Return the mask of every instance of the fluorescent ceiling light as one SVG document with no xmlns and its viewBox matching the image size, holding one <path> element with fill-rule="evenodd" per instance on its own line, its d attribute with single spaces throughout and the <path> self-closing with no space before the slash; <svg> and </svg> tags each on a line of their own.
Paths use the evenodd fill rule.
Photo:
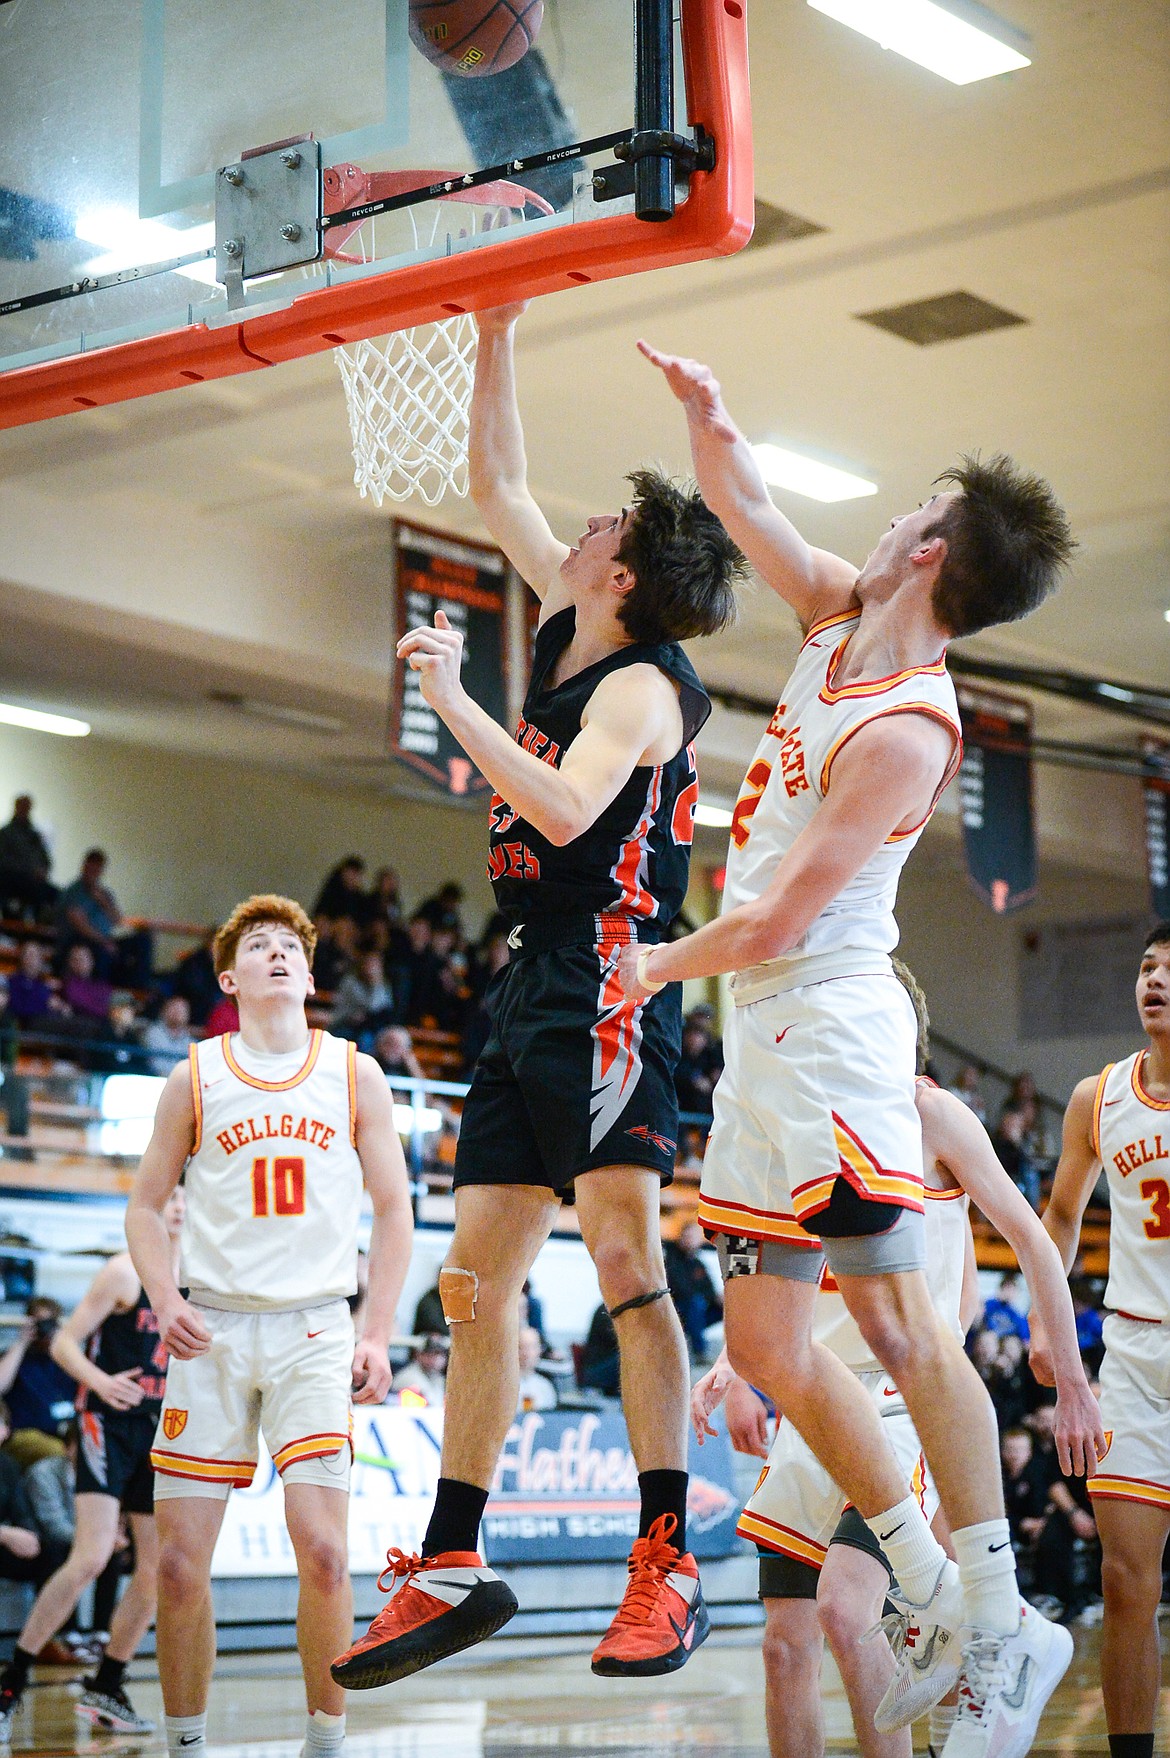
<svg viewBox="0 0 1170 1758">
<path fill-rule="evenodd" d="M 154 220 L 143 220 L 117 208 L 86 210 L 76 217 L 75 230 L 78 239 L 103 247 L 107 253 L 83 265 L 87 274 L 102 275 L 190 254 L 215 244 L 215 226 L 211 221 L 183 229 L 171 227 Z M 186 277 L 215 284 L 215 260 L 211 258 L 176 271 Z"/>
<path fill-rule="evenodd" d="M 762 443 L 750 447 L 764 478 L 770 484 L 821 502 L 831 503 L 869 496 L 877 493 L 877 484 L 856 475 L 771 443 Z"/>
<path fill-rule="evenodd" d="M 955 84 L 963 85 L 1032 65 L 1021 49 L 1031 46 L 1026 36 L 971 0 L 947 0 L 947 4 L 936 4 L 934 0 L 808 0 L 809 5 Z"/>
<path fill-rule="evenodd" d="M 696 806 L 694 814 L 694 822 L 699 825 L 723 829 L 730 828 L 733 821 L 733 815 L 730 809 L 722 806 L 701 803 Z"/>
<path fill-rule="evenodd" d="M 72 737 L 83 737 L 91 732 L 90 724 L 82 720 L 0 703 L 0 722 L 32 730 Z"/>
</svg>

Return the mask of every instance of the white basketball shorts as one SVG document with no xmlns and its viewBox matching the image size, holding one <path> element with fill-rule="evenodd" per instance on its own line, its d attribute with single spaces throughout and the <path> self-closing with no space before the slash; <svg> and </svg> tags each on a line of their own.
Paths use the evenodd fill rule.
<svg viewBox="0 0 1170 1758">
<path fill-rule="evenodd" d="M 1109 1314 L 1104 1325 L 1105 1354 L 1100 1376 L 1100 1411 L 1108 1445 L 1098 1473 L 1088 1481 L 1088 1494 L 1097 1499 L 1117 1499 L 1143 1502 L 1170 1509 L 1170 1326 Z"/>
</svg>

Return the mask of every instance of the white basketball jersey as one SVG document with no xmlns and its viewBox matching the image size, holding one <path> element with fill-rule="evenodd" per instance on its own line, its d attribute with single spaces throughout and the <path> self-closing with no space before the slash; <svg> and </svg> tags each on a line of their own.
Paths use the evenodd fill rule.
<svg viewBox="0 0 1170 1758">
<path fill-rule="evenodd" d="M 925 1186 L 926 1276 L 931 1302 L 947 1327 L 962 1343 L 964 1336 L 960 1320 L 962 1286 L 966 1254 L 969 1198 L 961 1188 L 937 1189 Z M 813 1336 L 855 1372 L 881 1370 L 838 1290 L 837 1285 L 826 1265 L 814 1311 Z"/>
<path fill-rule="evenodd" d="M 181 1238 L 181 1279 L 196 1302 L 236 1311 L 293 1309 L 321 1304 L 356 1292 L 357 1234 L 364 1182 L 356 1148 L 356 1046 L 315 1029 L 306 1045 L 289 1054 L 262 1055 L 229 1034 L 192 1045 L 189 1059 L 197 1134 L 185 1176 L 187 1203 Z"/>
<path fill-rule="evenodd" d="M 1108 1180 L 1111 1214 L 1109 1275 L 1105 1297 L 1106 1306 L 1131 1318 L 1170 1323 L 1170 1104 L 1153 1099 L 1142 1084 L 1145 1051 L 1105 1068 L 1098 1080 L 1093 1111 L 1093 1144 L 1101 1159 Z"/>
<path fill-rule="evenodd" d="M 955 734 L 955 749 L 930 809 L 956 772 L 961 755 L 961 732 L 956 696 L 942 655 L 931 665 L 901 671 L 888 678 L 835 686 L 833 680 L 846 643 L 858 625 L 860 611 L 849 611 L 811 627 L 780 702 L 755 752 L 734 812 L 722 907 L 724 911 L 759 897 L 773 877 L 777 866 L 815 815 L 831 783 L 832 766 L 843 745 L 865 725 L 886 715 L 914 712 L 942 721 Z M 917 826 L 895 833 L 811 924 L 803 939 L 784 956 L 783 963 L 842 952 L 889 954 L 899 941 L 894 912 L 899 874 L 930 816 L 929 810 Z"/>
</svg>

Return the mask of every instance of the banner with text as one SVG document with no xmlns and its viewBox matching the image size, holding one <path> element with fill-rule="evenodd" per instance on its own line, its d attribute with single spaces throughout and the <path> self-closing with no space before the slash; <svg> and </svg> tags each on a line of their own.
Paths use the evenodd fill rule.
<svg viewBox="0 0 1170 1758">
<path fill-rule="evenodd" d="M 1011 912 L 1031 900 L 1037 892 L 1032 770 L 1032 712 L 1028 702 L 965 686 L 957 689 L 964 739 L 964 754 L 959 774 L 960 805 L 965 856 L 971 884 L 997 914 Z"/>
<path fill-rule="evenodd" d="M 520 1415 L 509 1430 L 484 1519 L 482 1548 L 492 1563 L 622 1561 L 638 1527 L 637 1472 L 620 1409 L 596 1411 L 558 1410 Z M 355 1576 L 380 1573 L 390 1546 L 414 1553 L 421 1545 L 438 1481 L 443 1419 L 442 1407 L 354 1409 L 354 1461 L 349 1514 L 349 1567 Z M 211 1569 L 215 1577 L 288 1576 L 296 1569 L 285 1525 L 282 1486 L 264 1445 L 252 1487 L 231 1493 Z M 725 1556 L 740 1548 L 734 1532 L 739 1507 L 734 1495 L 733 1457 L 725 1432 L 697 1448 L 692 1437 L 688 1510 L 690 1548 L 699 1557 Z"/>
<path fill-rule="evenodd" d="M 1143 753 L 1155 762 L 1162 774 L 1148 776 L 1143 783 L 1148 878 L 1152 911 L 1159 920 L 1170 920 L 1170 744 L 1156 739 L 1145 739 L 1142 743 Z"/>
<path fill-rule="evenodd" d="M 435 612 L 444 611 L 452 627 L 463 635 L 462 682 L 467 693 L 501 726 L 507 722 L 506 652 L 507 642 L 507 563 L 500 551 L 394 520 L 395 641 L 411 629 L 434 623 Z M 485 790 L 489 785 L 422 694 L 420 674 L 395 659 L 390 738 L 392 753 L 452 795 L 464 796 Z"/>
</svg>

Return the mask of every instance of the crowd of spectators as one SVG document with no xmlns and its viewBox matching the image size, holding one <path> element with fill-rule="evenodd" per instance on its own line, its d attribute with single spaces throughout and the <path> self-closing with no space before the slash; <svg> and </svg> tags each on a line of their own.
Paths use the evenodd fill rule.
<svg viewBox="0 0 1170 1758">
<path fill-rule="evenodd" d="M 1029 1071 L 1022 1071 L 1012 1079 L 994 1122 L 989 1121 L 989 1110 L 983 1089 L 983 1077 L 977 1065 L 967 1063 L 957 1069 L 949 1090 L 966 1104 L 989 1130 L 997 1156 L 1010 1177 L 1034 1209 L 1040 1211 L 1044 1176 L 1053 1168 L 1053 1145 L 1046 1126 L 1043 1107 L 1034 1077 Z"/>
</svg>

